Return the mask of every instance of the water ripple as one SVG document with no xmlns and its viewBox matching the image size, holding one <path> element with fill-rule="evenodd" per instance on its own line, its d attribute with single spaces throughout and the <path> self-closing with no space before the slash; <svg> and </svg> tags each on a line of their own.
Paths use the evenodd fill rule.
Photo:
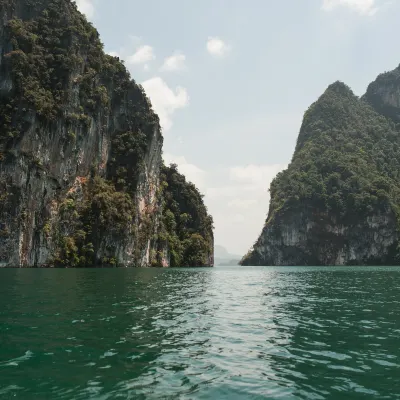
<svg viewBox="0 0 400 400">
<path fill-rule="evenodd" d="M 400 268 L 233 268 L 161 270 L 1 270 L 0 299 L 4 305 L 0 310 L 0 398 L 33 399 L 41 398 L 106 400 L 113 399 L 333 399 L 400 399 L 399 363 L 400 303 L 398 295 L 400 284 Z"/>
</svg>

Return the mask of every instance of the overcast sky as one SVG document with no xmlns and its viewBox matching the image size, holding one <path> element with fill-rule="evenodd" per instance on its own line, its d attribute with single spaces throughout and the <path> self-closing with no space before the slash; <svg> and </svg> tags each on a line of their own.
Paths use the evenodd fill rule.
<svg viewBox="0 0 400 400">
<path fill-rule="evenodd" d="M 144 0 L 78 0 L 78 5 L 99 31 L 107 52 L 121 57 L 137 82 L 143 85 L 161 119 L 165 138 L 164 157 L 167 162 L 176 162 L 180 169 L 205 195 L 205 202 L 215 221 L 215 242 L 236 254 L 244 254 L 258 237 L 268 212 L 269 200 L 268 188 L 272 178 L 290 162 L 304 111 L 318 98 L 330 83 L 340 79 L 348 84 L 357 95 L 362 95 L 368 85 L 379 73 L 393 69 L 400 63 L 398 47 L 398 29 L 400 17 L 400 0 Z"/>
</svg>

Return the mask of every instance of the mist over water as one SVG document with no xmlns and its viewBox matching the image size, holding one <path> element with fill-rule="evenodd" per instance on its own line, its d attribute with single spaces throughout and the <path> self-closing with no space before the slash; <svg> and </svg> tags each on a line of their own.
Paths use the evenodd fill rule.
<svg viewBox="0 0 400 400">
<path fill-rule="evenodd" d="M 400 399 L 400 295 L 400 268 L 315 268 L 219 267 L 212 269 L 5 270 L 0 270 L 0 399 L 142 399 L 165 398 L 200 399 Z"/>
</svg>

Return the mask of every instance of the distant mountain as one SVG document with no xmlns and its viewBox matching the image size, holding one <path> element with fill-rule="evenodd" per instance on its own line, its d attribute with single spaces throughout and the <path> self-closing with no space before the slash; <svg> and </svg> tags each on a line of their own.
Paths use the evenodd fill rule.
<svg viewBox="0 0 400 400">
<path fill-rule="evenodd" d="M 228 260 L 219 259 L 219 260 L 216 264 L 215 262 L 215 266 L 233 266 L 240 265 L 240 258 L 236 259 L 232 259 L 228 261 Z"/>
<path fill-rule="evenodd" d="M 240 259 L 241 261 L 241 257 L 242 256 L 229 253 L 224 247 L 219 245 L 215 245 L 214 252 L 214 265 L 216 266 L 220 265 L 222 266 L 239 265 Z"/>
</svg>

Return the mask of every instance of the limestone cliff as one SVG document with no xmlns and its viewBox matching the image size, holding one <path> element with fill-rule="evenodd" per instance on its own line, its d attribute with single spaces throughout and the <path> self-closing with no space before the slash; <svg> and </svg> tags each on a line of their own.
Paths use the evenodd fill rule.
<svg viewBox="0 0 400 400">
<path fill-rule="evenodd" d="M 154 238 L 162 227 L 162 192 L 160 185 L 161 154 L 163 141 L 159 121 L 142 87 L 132 80 L 123 64 L 116 58 L 105 54 L 97 32 L 77 10 L 75 4 L 68 0 L 0 0 L 0 266 L 134 266 L 157 265 L 156 261 L 151 259 L 152 249 L 161 247 Z M 168 255 L 168 243 L 164 242 L 164 251 Z"/>
<path fill-rule="evenodd" d="M 339 82 L 332 84 L 320 98 L 305 113 L 294 154 L 288 169 L 280 173 L 273 181 L 270 188 L 271 200 L 269 212 L 265 225 L 260 236 L 250 251 L 241 261 L 242 265 L 396 265 L 400 263 L 399 251 L 400 201 L 400 131 L 398 122 L 400 114 L 400 69 L 379 76 L 369 87 L 366 94 L 361 99 L 355 96 L 347 86 Z"/>
<path fill-rule="evenodd" d="M 400 65 L 392 71 L 386 72 L 379 75 L 376 80 L 369 85 L 366 93 L 362 98 L 381 114 L 391 119 L 396 122 L 400 122 Z"/>
<path fill-rule="evenodd" d="M 156 235 L 158 250 L 154 259 L 156 264 L 165 264 L 173 266 L 214 266 L 214 251 L 213 220 L 203 202 L 203 197 L 193 183 L 187 182 L 184 176 L 178 172 L 176 165 L 173 164 L 169 167 L 162 167 L 161 174 L 162 202 L 162 219 Z M 165 249 L 168 249 L 168 254 L 165 253 Z"/>
</svg>

